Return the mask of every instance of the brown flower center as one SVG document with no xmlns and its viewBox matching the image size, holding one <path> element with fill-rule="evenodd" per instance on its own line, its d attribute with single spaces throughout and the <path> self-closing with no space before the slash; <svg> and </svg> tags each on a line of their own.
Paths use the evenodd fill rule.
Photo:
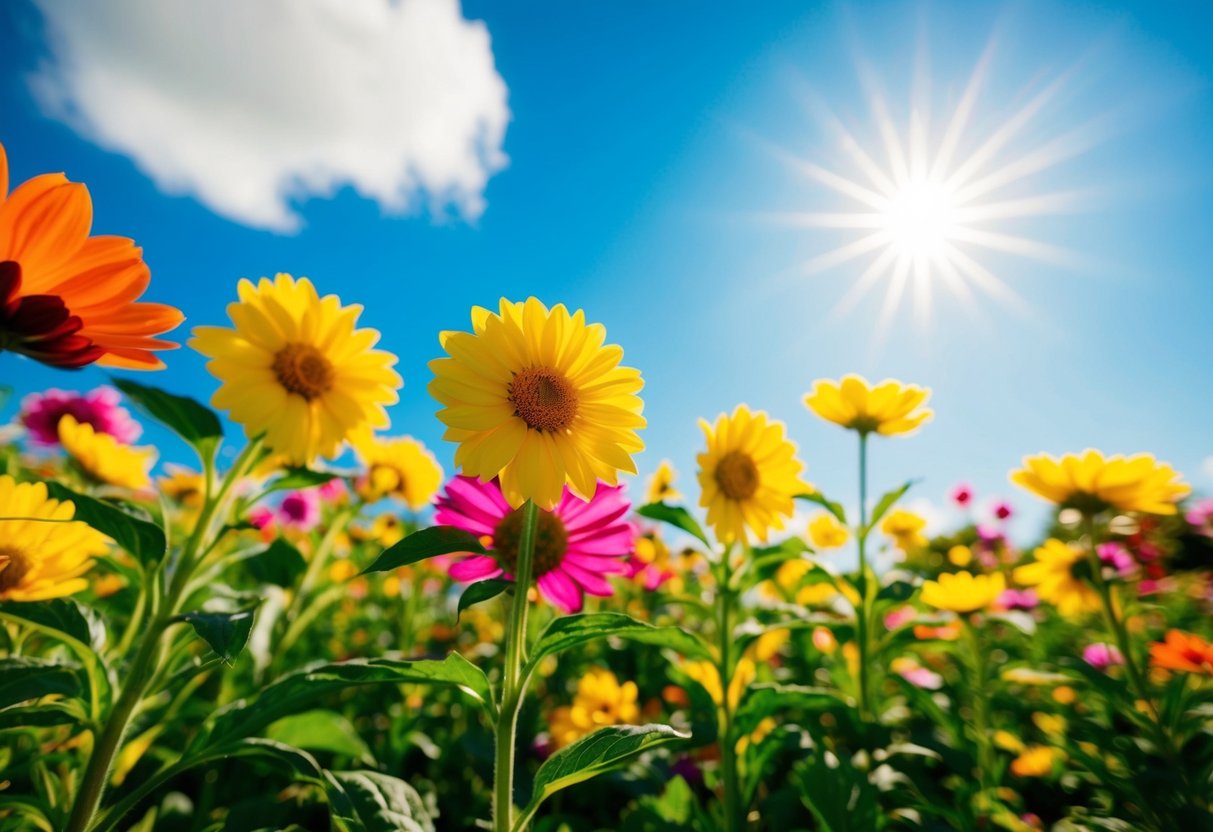
<svg viewBox="0 0 1213 832">
<path fill-rule="evenodd" d="M 0 546 L 0 593 L 6 592 L 18 586 L 29 570 L 29 563 L 23 551 L 13 546 Z"/>
<path fill-rule="evenodd" d="M 540 431 L 559 432 L 568 430 L 578 413 L 578 396 L 574 385 L 562 374 L 554 369 L 543 367 L 530 367 L 515 374 L 509 385 L 509 400 L 514 405 L 516 414 L 525 421 L 529 428 Z"/>
<path fill-rule="evenodd" d="M 557 567 L 563 559 L 567 549 L 568 537 L 563 522 L 554 513 L 540 510 L 536 526 L 532 566 L 533 576 L 538 577 Z M 503 569 L 511 574 L 515 574 L 521 541 L 523 522 L 523 509 L 518 509 L 503 517 L 494 530 L 493 537 L 494 552 Z"/>
<path fill-rule="evenodd" d="M 714 474 L 715 481 L 726 497 L 736 501 L 743 501 L 753 496 L 759 488 L 760 482 L 759 472 L 752 458 L 745 452 L 733 450 L 724 455 L 717 464 Z"/>
<path fill-rule="evenodd" d="M 285 346 L 275 355 L 272 368 L 279 382 L 288 392 L 296 394 L 309 401 L 331 390 L 333 386 L 335 374 L 332 363 L 315 347 L 309 344 L 291 343 Z"/>
</svg>

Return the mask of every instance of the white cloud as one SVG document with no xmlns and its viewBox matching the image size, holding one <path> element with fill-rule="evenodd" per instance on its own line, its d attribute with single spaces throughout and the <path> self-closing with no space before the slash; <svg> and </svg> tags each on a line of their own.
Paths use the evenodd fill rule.
<svg viewBox="0 0 1213 832">
<path fill-rule="evenodd" d="M 45 17 L 49 56 L 30 81 L 44 109 L 105 148 L 126 154 L 166 192 L 193 195 L 215 212 L 251 226 L 292 232 L 301 222 L 291 204 L 310 195 L 329 195 L 346 183 L 391 213 L 413 213 L 425 208 L 437 215 L 453 212 L 473 220 L 483 211 L 486 180 L 505 165 L 502 143 L 509 118 L 506 85 L 495 68 L 489 33 L 482 22 L 464 20 L 457 0 L 153 0 L 35 0 Z"/>
</svg>

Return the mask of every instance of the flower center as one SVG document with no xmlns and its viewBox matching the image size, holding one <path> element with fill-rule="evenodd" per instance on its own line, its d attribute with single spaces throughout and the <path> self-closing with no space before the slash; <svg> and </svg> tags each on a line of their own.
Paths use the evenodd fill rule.
<svg viewBox="0 0 1213 832">
<path fill-rule="evenodd" d="M 1069 571 L 1071 578 L 1082 583 L 1089 583 L 1093 578 L 1093 572 L 1090 564 L 1086 558 L 1080 558 L 1071 563 Z"/>
<path fill-rule="evenodd" d="M 272 368 L 279 382 L 288 392 L 296 394 L 309 401 L 331 390 L 333 386 L 335 374 L 331 362 L 316 348 L 310 344 L 292 343 L 283 347 L 275 356 Z"/>
<path fill-rule="evenodd" d="M 29 563 L 23 551 L 13 546 L 0 546 L 0 592 L 5 592 L 17 586 L 29 570 Z"/>
<path fill-rule="evenodd" d="M 560 565 L 567 550 L 568 536 L 563 522 L 554 513 L 540 510 L 538 514 L 538 521 L 536 526 L 532 566 L 534 576 L 539 577 Z M 523 522 L 523 509 L 516 509 L 500 520 L 493 533 L 494 552 L 501 566 L 511 575 L 515 574 L 521 541 Z"/>
<path fill-rule="evenodd" d="M 524 420 L 529 428 L 540 431 L 558 432 L 567 431 L 578 414 L 578 396 L 574 385 L 562 374 L 554 369 L 543 367 L 531 367 L 516 373 L 508 386 L 509 399 L 515 408 L 515 414 Z"/>
<path fill-rule="evenodd" d="M 732 500 L 739 501 L 749 499 L 757 492 L 760 482 L 759 471 L 752 458 L 745 452 L 733 450 L 724 455 L 717 464 L 714 474 L 715 481 L 725 496 Z"/>
<path fill-rule="evenodd" d="M 406 482 L 403 474 L 400 470 L 388 465 L 376 464 L 369 469 L 369 479 L 372 490 L 377 494 L 384 494 L 403 493 Z"/>
</svg>

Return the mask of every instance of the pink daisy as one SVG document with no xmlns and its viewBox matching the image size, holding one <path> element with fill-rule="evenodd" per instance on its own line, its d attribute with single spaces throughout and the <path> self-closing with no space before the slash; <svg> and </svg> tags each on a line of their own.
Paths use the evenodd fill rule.
<svg viewBox="0 0 1213 832">
<path fill-rule="evenodd" d="M 303 531 L 310 531 L 320 522 L 320 495 L 314 487 L 304 490 L 292 491 L 284 496 L 278 508 L 278 518 L 285 527 L 297 529 Z"/>
<path fill-rule="evenodd" d="M 113 387 L 101 386 L 85 394 L 51 388 L 43 393 L 33 393 L 23 399 L 20 419 L 34 442 L 43 445 L 58 445 L 58 425 L 63 416 L 71 414 L 80 424 L 89 424 L 98 432 L 108 434 L 123 444 L 130 444 L 141 435 L 141 427 L 120 404 L 120 394 Z"/>
<path fill-rule="evenodd" d="M 624 558 L 632 552 L 635 532 L 627 517 L 631 507 L 620 486 L 612 487 L 599 483 L 594 497 L 587 503 L 566 489 L 554 511 L 540 511 L 534 555 L 534 572 L 539 590 L 550 603 L 570 614 L 582 610 L 584 593 L 606 597 L 614 592 L 605 575 L 627 573 Z M 497 480 L 482 484 L 477 478 L 460 475 L 450 480 L 436 502 L 435 524 L 456 527 L 480 536 L 490 551 L 488 555 L 467 554 L 449 565 L 449 576 L 464 583 L 504 576 L 512 579 L 511 571 L 516 563 L 521 531 L 522 510 L 512 510 L 504 497 Z"/>
</svg>

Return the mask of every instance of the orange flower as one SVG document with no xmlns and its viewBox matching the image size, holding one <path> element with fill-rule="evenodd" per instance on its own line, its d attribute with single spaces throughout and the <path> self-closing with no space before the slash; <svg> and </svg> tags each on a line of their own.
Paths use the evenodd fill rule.
<svg viewBox="0 0 1213 832">
<path fill-rule="evenodd" d="M 8 165 L 4 148 L 0 144 L 0 349 L 20 352 L 52 366 L 77 367 L 96 362 L 106 366 L 133 369 L 156 369 L 164 366 L 152 351 L 174 348 L 178 345 L 153 337 L 173 329 L 184 319 L 180 311 L 168 305 L 136 302 L 150 283 L 150 271 L 142 259 L 142 251 L 127 237 L 88 236 L 92 225 L 92 204 L 86 185 L 69 182 L 62 173 L 38 175 L 8 193 Z"/>
<path fill-rule="evenodd" d="M 1164 642 L 1150 644 L 1150 657 L 1152 667 L 1213 676 L 1213 645 L 1196 635 L 1171 628 L 1166 634 Z"/>
</svg>

